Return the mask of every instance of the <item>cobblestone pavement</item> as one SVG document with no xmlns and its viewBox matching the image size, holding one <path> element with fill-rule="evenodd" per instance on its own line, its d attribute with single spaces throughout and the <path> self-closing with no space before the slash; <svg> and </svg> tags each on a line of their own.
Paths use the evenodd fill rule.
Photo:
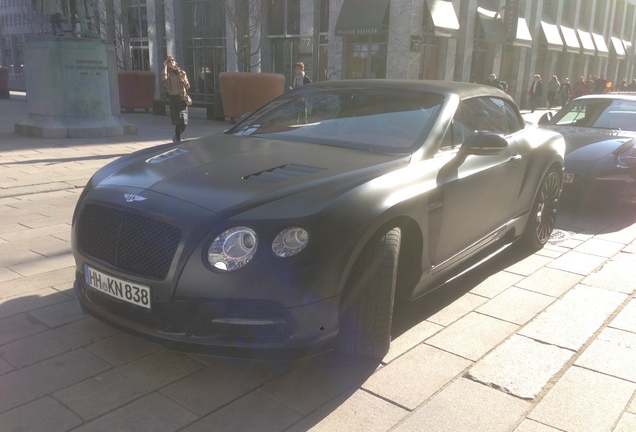
<svg viewBox="0 0 636 432">
<path fill-rule="evenodd" d="M 332 354 L 295 362 L 252 362 L 179 354 L 124 334 L 79 312 L 71 291 L 75 265 L 70 252 L 70 222 L 76 200 L 90 174 L 110 160 L 138 149 L 165 142 L 173 135 L 168 116 L 126 112 L 121 117 L 138 127 L 138 135 L 104 139 L 34 139 L 13 134 L 13 125 L 27 115 L 24 94 L 13 93 L 10 100 L 0 100 L 0 406 L 1 431 L 308 431 L 457 431 L 461 432 L 636 431 L 636 212 L 632 209 L 588 205 L 560 212 L 557 235 L 543 250 L 528 256 L 505 252 L 416 304 L 398 309 L 395 336 L 389 353 L 380 363 Z M 194 110 L 185 139 L 223 131 L 229 124 L 206 120 Z"/>
</svg>

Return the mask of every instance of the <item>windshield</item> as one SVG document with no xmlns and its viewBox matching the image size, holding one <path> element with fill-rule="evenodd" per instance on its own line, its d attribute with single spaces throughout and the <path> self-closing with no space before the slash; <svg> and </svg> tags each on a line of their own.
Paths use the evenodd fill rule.
<svg viewBox="0 0 636 432">
<path fill-rule="evenodd" d="M 386 152 L 407 152 L 421 145 L 432 124 L 443 101 L 443 97 L 437 94 L 407 92 L 402 90 L 368 89 L 308 89 L 279 98 L 230 129 L 227 133 L 239 136 L 255 136 L 294 141 Z"/>
<path fill-rule="evenodd" d="M 557 125 L 568 125 L 584 127 L 614 129 L 636 131 L 636 100 L 605 99 L 598 98 L 594 99 L 576 99 L 556 114 L 550 122 L 550 124 Z"/>
</svg>

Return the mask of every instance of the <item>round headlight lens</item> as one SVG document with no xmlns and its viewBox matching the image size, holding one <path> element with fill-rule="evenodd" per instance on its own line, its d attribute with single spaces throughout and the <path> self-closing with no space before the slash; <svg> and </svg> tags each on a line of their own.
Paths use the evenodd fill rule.
<svg viewBox="0 0 636 432">
<path fill-rule="evenodd" d="M 272 250 L 278 257 L 290 257 L 295 255 L 302 251 L 307 246 L 309 239 L 309 235 L 308 231 L 300 227 L 290 227 L 283 230 L 277 235 L 272 244 Z"/>
<path fill-rule="evenodd" d="M 258 243 L 256 234 L 252 229 L 242 226 L 238 226 L 227 230 L 214 239 L 208 250 L 208 262 L 215 268 L 219 270 L 230 272 L 237 270 L 247 264 L 252 258 L 257 248 Z"/>
</svg>

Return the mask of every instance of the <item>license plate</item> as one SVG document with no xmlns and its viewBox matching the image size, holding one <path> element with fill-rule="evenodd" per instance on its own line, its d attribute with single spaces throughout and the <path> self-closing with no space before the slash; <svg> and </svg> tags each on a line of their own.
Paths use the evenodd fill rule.
<svg viewBox="0 0 636 432">
<path fill-rule="evenodd" d="M 92 268 L 84 263 L 84 279 L 85 285 L 105 294 L 121 300 L 147 309 L 151 309 L 150 292 L 150 287 L 125 280 L 112 276 Z"/>
<path fill-rule="evenodd" d="M 566 183 L 570 184 L 574 182 L 574 174 L 568 173 L 564 173 L 563 182 Z"/>
</svg>

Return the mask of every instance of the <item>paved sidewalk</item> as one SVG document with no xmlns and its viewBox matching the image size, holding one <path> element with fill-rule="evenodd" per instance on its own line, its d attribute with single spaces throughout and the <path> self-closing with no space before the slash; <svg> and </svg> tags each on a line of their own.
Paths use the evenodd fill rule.
<svg viewBox="0 0 636 432">
<path fill-rule="evenodd" d="M 139 112 L 122 114 L 122 118 L 138 127 L 138 135 L 101 139 L 36 139 L 13 134 L 13 125 L 27 115 L 25 95 L 13 93 L 10 100 L 0 100 L 0 374 L 0 431 L 347 431 L 450 431 L 465 432 L 636 431 L 636 210 L 603 206 L 565 209 L 559 214 L 557 236 L 542 250 L 528 257 L 507 251 L 416 304 L 398 309 L 394 340 L 388 355 L 379 363 L 329 353 L 306 361 L 273 363 L 229 360 L 175 353 L 117 331 L 91 317 L 79 314 L 71 291 L 75 267 L 70 250 L 70 222 L 77 197 L 91 174 L 105 163 L 137 149 L 168 142 L 174 132 L 168 117 Z M 205 112 L 194 112 L 183 138 L 193 138 L 223 131 L 230 123 L 205 120 Z"/>
</svg>

